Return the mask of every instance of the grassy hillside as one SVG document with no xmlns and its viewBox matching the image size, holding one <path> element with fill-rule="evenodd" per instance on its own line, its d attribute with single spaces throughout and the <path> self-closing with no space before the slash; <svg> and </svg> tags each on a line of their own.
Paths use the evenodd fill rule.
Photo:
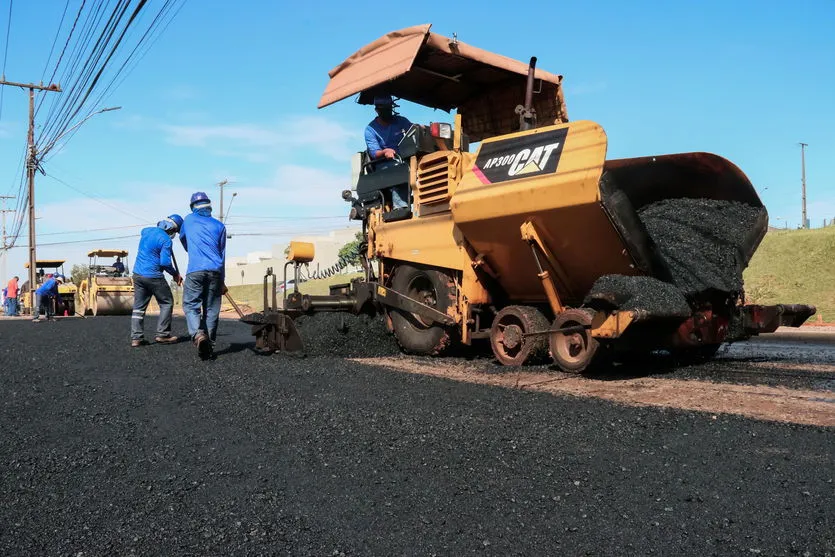
<svg viewBox="0 0 835 557">
<path fill-rule="evenodd" d="M 768 232 L 744 275 L 746 292 L 752 303 L 802 303 L 816 305 L 825 322 L 835 322 L 835 226 L 811 230 L 778 230 Z"/>
</svg>

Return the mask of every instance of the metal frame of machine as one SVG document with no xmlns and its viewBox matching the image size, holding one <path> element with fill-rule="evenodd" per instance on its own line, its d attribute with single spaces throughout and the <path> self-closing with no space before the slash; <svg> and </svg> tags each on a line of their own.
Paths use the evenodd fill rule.
<svg viewBox="0 0 835 557">
<path fill-rule="evenodd" d="M 89 259 L 87 277 L 81 283 L 78 290 L 81 315 L 128 315 L 132 312 L 134 290 L 133 281 L 129 273 L 129 266 L 127 261 L 128 251 L 124 250 L 104 249 L 91 250 L 87 255 Z M 114 276 L 115 269 L 111 266 L 99 265 L 99 257 L 120 257 L 125 259 L 125 272 L 123 276 Z"/>
<path fill-rule="evenodd" d="M 457 110 L 453 123 L 411 127 L 400 146 L 402 164 L 379 170 L 364 164 L 354 192 L 346 189 L 342 197 L 351 204 L 350 218 L 361 221 L 366 242 L 362 247 L 363 278 L 331 287 L 330 296 L 302 295 L 296 287 L 279 308 L 274 293 L 269 304 L 268 279 L 277 280 L 271 268 L 264 280 L 264 310 L 242 318 L 251 325 L 259 347 L 266 350 L 301 350 L 302 344 L 293 318 L 320 311 L 385 314 L 387 325 L 406 352 L 437 356 L 456 343 L 470 344 L 477 339 L 489 339 L 496 358 L 505 365 L 520 365 L 550 355 L 563 371 L 583 371 L 602 357 L 599 348 L 627 344 L 638 350 L 668 348 L 697 357 L 711 357 L 721 343 L 775 330 L 779 325 L 800 326 L 816 309 L 800 305 L 744 306 L 740 296 L 715 308 L 709 304 L 695 308 L 689 317 L 661 318 L 642 310 L 594 309 L 582 305 L 592 283 L 602 275 L 658 275 L 653 256 L 645 248 L 643 225 L 635 225 L 635 208 L 669 192 L 668 183 L 675 183 L 675 197 L 713 197 L 763 207 L 751 183 L 735 165 L 713 154 L 695 153 L 606 161 L 607 139 L 602 127 L 589 121 L 568 122 L 560 76 L 537 70 L 535 57 L 528 65 L 434 34 L 424 25 L 393 32 L 358 51 L 332 72 L 319 108 L 358 93 L 360 103 L 371 104 L 374 94 L 389 94 L 434 108 Z M 313 245 L 293 242 L 287 261 L 296 268 L 314 259 Z M 412 202 L 409 208 L 391 210 L 389 187 L 408 184 Z M 747 263 L 763 236 L 746 237 L 743 248 Z M 469 142 L 481 142 L 476 153 L 467 152 Z"/>
</svg>

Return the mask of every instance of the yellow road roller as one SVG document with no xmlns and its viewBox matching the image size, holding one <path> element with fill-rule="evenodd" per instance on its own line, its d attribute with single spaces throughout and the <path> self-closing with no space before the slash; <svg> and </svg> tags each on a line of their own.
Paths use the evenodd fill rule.
<svg viewBox="0 0 835 557">
<path fill-rule="evenodd" d="M 56 315 L 64 315 L 73 316 L 75 313 L 75 305 L 77 290 L 77 286 L 69 280 L 65 280 L 58 288 L 60 300 L 54 301 L 53 313 Z M 44 282 L 49 275 L 59 274 L 65 277 L 64 266 L 65 260 L 36 260 L 36 279 L 37 283 L 35 290 Z M 21 294 L 19 298 L 22 302 L 21 313 L 28 315 L 32 313 L 33 297 L 30 293 L 29 282 L 27 279 L 21 287 Z M 23 267 L 29 269 L 29 263 L 25 262 Z"/>
<path fill-rule="evenodd" d="M 128 250 L 98 249 L 88 252 L 89 261 L 87 277 L 81 282 L 78 290 L 79 302 L 83 315 L 129 315 L 132 311 L 134 295 L 134 287 L 128 266 Z"/>
<path fill-rule="evenodd" d="M 363 47 L 332 69 L 319 108 L 356 95 L 358 103 L 371 105 L 378 95 L 388 95 L 454 114 L 446 121 L 412 125 L 404 134 L 393 159 L 372 161 L 366 151 L 358 153 L 356 182 L 341 195 L 350 205 L 350 218 L 361 222 L 363 278 L 331 287 L 330 295 L 318 296 L 289 292 L 280 308 L 268 283 L 272 269 L 264 279 L 264 310 L 245 316 L 260 348 L 271 351 L 303 349 L 294 318 L 321 311 L 382 314 L 404 352 L 439 356 L 458 344 L 469 345 L 480 339 L 489 343 L 496 360 L 508 366 L 551 359 L 561 370 L 579 372 L 603 362 L 624 361 L 660 349 L 694 361 L 711 358 L 721 344 L 804 323 L 817 310 L 805 304 L 746 305 L 741 275 L 767 231 L 768 215 L 751 182 L 737 166 L 720 156 L 702 151 L 614 160 L 607 159 L 607 137 L 601 125 L 588 120 L 569 121 L 561 76 L 537 69 L 535 56 L 527 64 L 431 32 L 428 24 L 394 31 Z M 297 269 L 313 258 L 312 246 L 292 245 L 288 265 Z M 395 207 L 392 188 L 408 191 L 407 207 Z"/>
</svg>

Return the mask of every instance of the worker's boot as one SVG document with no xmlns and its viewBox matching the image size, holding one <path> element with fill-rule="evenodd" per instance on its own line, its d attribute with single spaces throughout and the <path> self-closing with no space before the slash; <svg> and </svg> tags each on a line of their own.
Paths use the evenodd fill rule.
<svg viewBox="0 0 835 557">
<path fill-rule="evenodd" d="M 199 356 L 204 359 L 209 358 L 212 353 L 212 344 L 209 338 L 205 333 L 201 331 L 196 334 L 194 338 L 194 345 L 197 347 Z"/>
<path fill-rule="evenodd" d="M 178 337 L 170 335 L 168 336 L 156 336 L 154 340 L 158 343 L 165 344 L 172 344 L 178 342 Z"/>
<path fill-rule="evenodd" d="M 131 342 L 131 348 L 135 348 L 150 344 L 144 339 L 132 339 Z"/>
</svg>

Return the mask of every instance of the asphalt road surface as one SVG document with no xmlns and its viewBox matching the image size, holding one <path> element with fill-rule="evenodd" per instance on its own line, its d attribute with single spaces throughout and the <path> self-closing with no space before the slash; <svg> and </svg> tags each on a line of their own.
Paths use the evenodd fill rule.
<svg viewBox="0 0 835 557">
<path fill-rule="evenodd" d="M 200 361 L 190 343 L 130 349 L 128 318 L 103 317 L 43 323 L 0 320 L 0 429 L 0 555 L 466 555 L 639 555 L 835 555 L 835 428 L 746 418 L 738 415 L 615 402 L 590 395 L 538 392 L 455 380 L 419 373 L 424 368 L 442 369 L 448 362 L 387 355 L 390 340 L 363 338 L 355 326 L 349 340 L 319 340 L 327 356 L 302 358 L 256 355 L 245 325 L 223 321 L 215 361 Z M 715 363 L 676 370 L 653 367 L 634 381 L 667 380 L 697 386 L 717 381 L 724 388 L 769 383 L 782 390 L 819 393 L 820 404 L 835 404 L 832 385 L 835 350 L 829 338 L 786 337 L 732 348 Z M 447 365 L 474 368 L 483 375 L 500 376 L 505 373 L 489 360 L 450 360 Z M 372 358 L 348 359 L 338 354 L 380 357 L 380 361 L 404 362 L 419 372 L 395 371 Z M 582 386 L 606 383 L 605 379 L 578 379 Z"/>
</svg>

